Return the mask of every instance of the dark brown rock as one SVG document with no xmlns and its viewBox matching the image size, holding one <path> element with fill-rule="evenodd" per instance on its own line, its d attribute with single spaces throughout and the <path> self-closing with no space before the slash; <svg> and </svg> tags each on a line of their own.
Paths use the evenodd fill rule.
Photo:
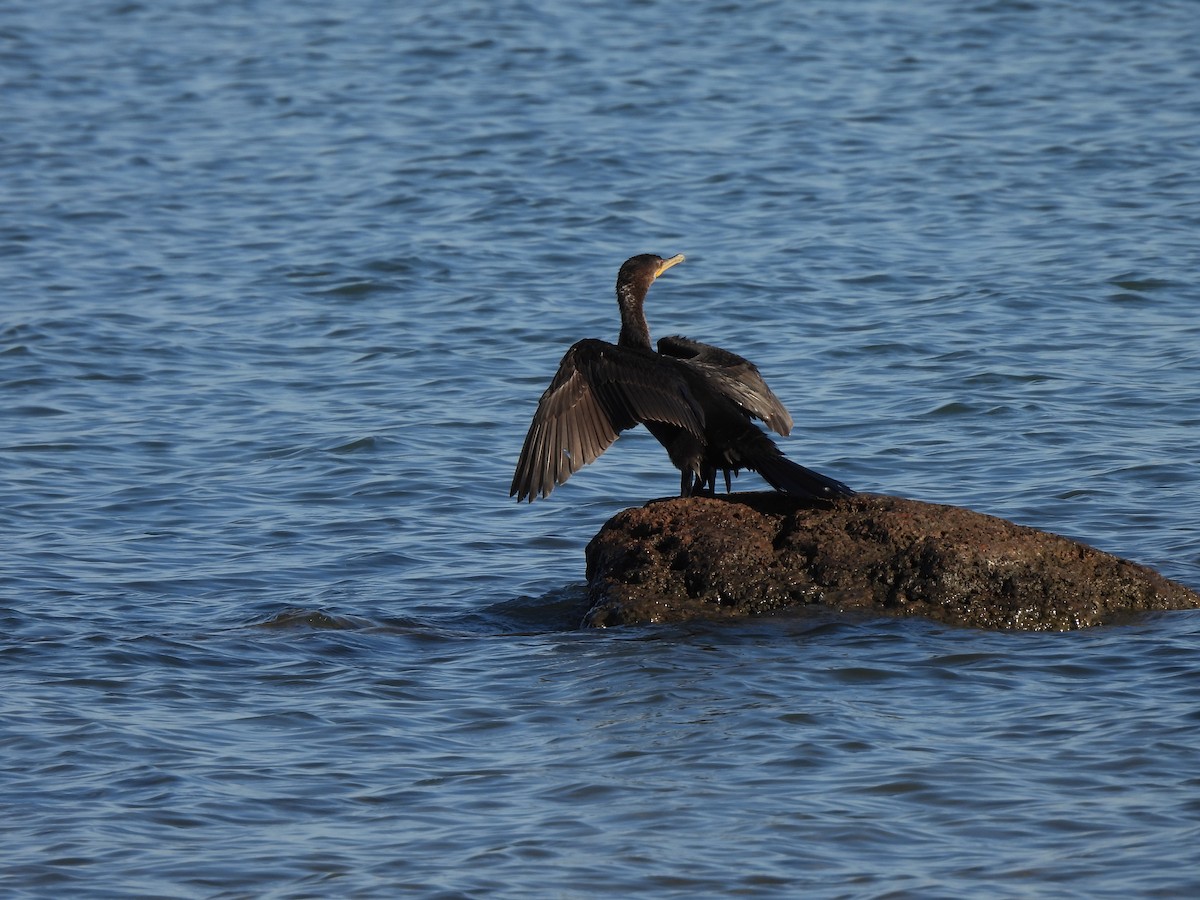
<svg viewBox="0 0 1200 900">
<path fill-rule="evenodd" d="M 890 615 L 917 615 L 956 625 L 1002 629 L 1065 630 L 1120 621 L 1137 612 L 1200 607 L 1200 594 L 1149 569 L 1068 539 L 965 509 L 887 496 L 861 495 L 831 506 L 806 504 L 779 493 L 742 493 L 722 497 L 661 500 L 617 514 L 586 547 L 590 611 L 584 624 L 596 626 L 752 615 L 786 607 L 811 604 Z"/>
</svg>

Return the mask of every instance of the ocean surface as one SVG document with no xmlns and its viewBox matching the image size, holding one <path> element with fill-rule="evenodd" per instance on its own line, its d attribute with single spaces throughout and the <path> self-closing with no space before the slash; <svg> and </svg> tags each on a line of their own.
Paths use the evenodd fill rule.
<svg viewBox="0 0 1200 900">
<path fill-rule="evenodd" d="M 1083 0 L 474 2 L 6 0 L 0 21 L 0 896 L 18 898 L 1173 897 L 1200 895 L 1200 611 L 1158 615 L 1126 625 L 1064 634 L 992 633 L 807 611 L 737 623 L 581 631 L 584 545 L 616 511 L 677 491 L 678 475 L 647 433 L 630 433 L 546 501 L 518 506 L 506 493 L 535 402 L 567 347 L 581 337 L 616 338 L 616 268 L 633 253 L 687 254 L 650 292 L 650 328 L 715 342 L 754 359 L 798 422 L 783 446 L 791 457 L 862 489 L 960 505 L 1073 537 L 1200 587 L 1200 15 L 1194 2 Z"/>
</svg>

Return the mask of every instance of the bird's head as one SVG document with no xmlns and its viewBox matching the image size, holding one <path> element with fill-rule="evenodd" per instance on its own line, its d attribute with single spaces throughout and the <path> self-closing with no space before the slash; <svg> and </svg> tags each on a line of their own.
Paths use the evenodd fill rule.
<svg viewBox="0 0 1200 900">
<path fill-rule="evenodd" d="M 678 254 L 666 259 L 654 254 L 641 254 L 629 258 L 620 268 L 617 280 L 617 294 L 623 303 L 629 300 L 642 300 L 655 279 L 668 269 L 685 260 L 684 254 Z"/>
</svg>

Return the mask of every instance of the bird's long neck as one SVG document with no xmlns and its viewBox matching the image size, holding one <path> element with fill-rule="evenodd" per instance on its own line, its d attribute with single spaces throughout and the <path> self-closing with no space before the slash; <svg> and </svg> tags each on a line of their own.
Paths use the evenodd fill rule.
<svg viewBox="0 0 1200 900">
<path fill-rule="evenodd" d="M 618 346 L 651 349 L 651 342 L 648 324 L 644 314 L 645 289 L 633 284 L 622 284 L 617 286 L 617 293 L 622 323 L 618 341 Z"/>
</svg>

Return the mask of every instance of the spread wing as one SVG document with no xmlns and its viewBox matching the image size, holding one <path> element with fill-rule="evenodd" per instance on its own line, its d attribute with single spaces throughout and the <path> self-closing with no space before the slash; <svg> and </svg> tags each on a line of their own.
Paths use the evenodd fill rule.
<svg viewBox="0 0 1200 900">
<path fill-rule="evenodd" d="M 659 353 L 685 362 L 704 374 L 708 381 L 720 392 L 733 401 L 748 414 L 761 420 L 772 430 L 784 436 L 789 434 L 793 425 L 792 418 L 782 403 L 769 388 L 754 365 L 743 357 L 719 347 L 676 335 L 661 338 L 657 344 Z"/>
<path fill-rule="evenodd" d="M 705 413 L 693 397 L 681 368 L 650 351 L 624 348 L 603 341 L 589 339 L 578 342 L 566 352 L 551 383 L 541 397 L 519 457 L 509 494 L 520 501 L 549 496 L 555 486 L 563 483 L 581 467 L 592 462 L 617 439 L 619 433 L 645 421 L 670 423 L 702 438 Z"/>
</svg>

